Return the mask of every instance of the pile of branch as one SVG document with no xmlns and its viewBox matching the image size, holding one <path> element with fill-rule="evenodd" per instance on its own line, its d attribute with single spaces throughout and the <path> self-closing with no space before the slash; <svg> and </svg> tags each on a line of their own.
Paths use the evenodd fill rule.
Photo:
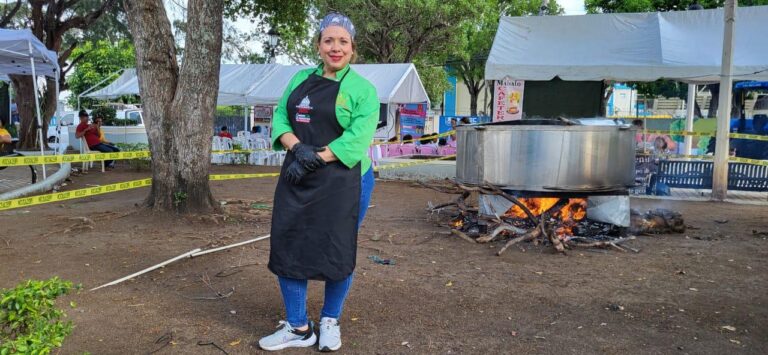
<svg viewBox="0 0 768 355">
<path fill-rule="evenodd" d="M 566 250 L 574 248 L 611 248 L 625 252 L 629 250 L 637 252 L 637 250 L 619 244 L 636 238 L 632 236 L 603 241 L 599 241 L 581 237 L 561 239 L 555 231 L 560 226 L 552 221 L 552 216 L 568 204 L 569 200 L 565 198 L 560 200 L 550 208 L 539 216 L 535 216 L 526 205 L 515 197 L 505 192 L 498 187 L 488 184 L 480 186 L 469 186 L 450 180 L 446 180 L 450 185 L 432 185 L 420 183 L 424 187 L 443 193 L 460 195 L 453 201 L 435 206 L 431 206 L 427 209 L 433 213 L 439 213 L 446 209 L 453 209 L 459 213 L 455 220 L 463 220 L 469 217 L 484 220 L 489 227 L 489 233 L 482 235 L 472 235 L 465 233 L 458 229 L 451 229 L 452 233 L 471 243 L 488 243 L 502 236 L 512 236 L 497 253 L 499 256 L 512 246 L 521 242 L 531 241 L 536 245 L 543 243 L 551 245 L 556 252 L 566 255 Z M 519 219 L 506 216 L 485 217 L 479 215 L 477 207 L 468 206 L 467 200 L 473 193 L 501 196 L 518 207 L 525 213 L 532 228 L 522 228 L 518 226 Z"/>
</svg>

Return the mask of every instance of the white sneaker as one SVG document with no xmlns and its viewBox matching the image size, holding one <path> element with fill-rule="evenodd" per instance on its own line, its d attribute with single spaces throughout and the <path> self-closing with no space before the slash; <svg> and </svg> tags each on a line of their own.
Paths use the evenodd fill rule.
<svg viewBox="0 0 768 355">
<path fill-rule="evenodd" d="M 276 332 L 259 340 L 259 345 L 263 350 L 274 351 L 292 347 L 306 347 L 313 346 L 317 341 L 317 337 L 314 332 L 314 327 L 313 322 L 309 321 L 309 327 L 306 333 L 302 332 L 300 333 L 295 329 L 286 321 L 280 321 L 278 326 L 279 328 Z"/>
<path fill-rule="evenodd" d="M 326 317 L 322 317 L 319 326 L 319 331 L 320 335 L 319 340 L 319 350 L 322 352 L 329 352 L 339 350 L 342 344 L 340 336 L 340 325 L 337 319 Z"/>
</svg>

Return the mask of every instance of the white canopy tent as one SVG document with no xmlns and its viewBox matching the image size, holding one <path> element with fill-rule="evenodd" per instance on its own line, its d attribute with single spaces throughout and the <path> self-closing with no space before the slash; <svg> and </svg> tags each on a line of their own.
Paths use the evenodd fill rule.
<svg viewBox="0 0 768 355">
<path fill-rule="evenodd" d="M 309 68 L 312 66 L 268 64 L 221 64 L 220 79 L 217 105 L 227 106 L 234 105 L 276 105 L 282 96 L 291 78 L 300 70 Z M 356 64 L 351 67 L 376 87 L 378 96 L 383 105 L 430 102 L 428 96 L 414 65 L 410 63 L 400 64 Z M 139 95 L 138 80 L 135 69 L 125 69 L 119 77 L 102 89 L 81 96 L 102 99 L 115 98 L 124 95 Z M 386 132 L 391 131 L 394 125 L 395 110 L 388 110 Z"/>
<path fill-rule="evenodd" d="M 36 117 L 38 127 L 37 130 L 41 154 L 44 155 L 44 142 L 42 130 L 42 124 L 40 103 L 37 79 L 38 75 L 54 78 L 56 82 L 56 95 L 58 99 L 59 89 L 59 76 L 60 70 L 56 53 L 47 49 L 43 43 L 28 29 L 16 30 L 0 29 L 0 75 L 32 75 L 34 88 Z M 43 165 L 43 178 L 47 178 L 45 167 Z"/>
<path fill-rule="evenodd" d="M 625 81 L 654 81 L 662 78 L 691 83 L 713 83 L 719 81 L 723 42 L 723 9 L 690 11 L 616 14 L 601 14 L 574 16 L 502 17 L 485 69 L 485 79 L 500 80 L 506 77 L 522 80 L 550 80 L 558 76 L 561 80 L 586 81 L 608 80 Z M 768 80 L 768 36 L 764 35 L 768 29 L 768 6 L 738 7 L 736 14 L 734 45 L 733 76 L 739 80 Z"/>
<path fill-rule="evenodd" d="M 721 106 L 718 114 L 717 137 L 719 142 L 728 141 L 731 83 L 735 80 L 768 80 L 768 37 L 764 35 L 768 29 L 768 6 L 736 7 L 735 1 L 728 0 L 723 9 L 652 13 L 502 18 L 485 69 L 485 78 L 492 81 L 507 78 L 527 80 L 550 80 L 557 77 L 563 80 L 595 81 L 602 80 L 629 81 L 654 81 L 658 79 L 668 79 L 690 83 L 688 102 L 695 101 L 695 84 L 720 82 L 726 88 L 720 91 Z M 713 197 L 721 201 L 726 195 L 728 154 L 727 144 L 719 144 L 715 151 Z M 693 110 L 689 107 L 685 129 L 692 130 Z M 685 149 L 690 150 L 691 142 L 688 137 Z"/>
<path fill-rule="evenodd" d="M 290 80 L 297 72 L 311 66 L 268 64 L 222 64 L 220 71 L 218 105 L 237 105 L 276 104 L 280 99 Z M 353 69 L 370 81 L 376 88 L 380 100 L 382 104 L 428 102 L 429 99 L 414 65 L 410 63 L 401 64 L 362 64 L 352 65 Z M 115 98 L 124 95 L 139 95 L 138 80 L 135 69 L 125 69 L 120 76 L 106 87 L 82 96 L 91 98 L 104 99 Z"/>
</svg>

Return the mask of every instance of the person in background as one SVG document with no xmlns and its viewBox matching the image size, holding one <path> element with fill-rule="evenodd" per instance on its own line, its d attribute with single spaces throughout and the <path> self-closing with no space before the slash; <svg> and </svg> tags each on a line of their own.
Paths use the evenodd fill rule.
<svg viewBox="0 0 768 355">
<path fill-rule="evenodd" d="M 120 151 L 110 145 L 102 144 L 99 137 L 100 135 L 100 127 L 96 124 L 89 124 L 89 116 L 86 110 L 81 110 L 78 115 L 81 122 L 77 125 L 75 137 L 79 139 L 84 138 L 90 150 L 93 150 L 106 153 Z M 110 169 L 114 168 L 114 160 L 106 160 L 104 163 L 106 167 Z"/>
<path fill-rule="evenodd" d="M 636 149 L 642 149 L 643 147 L 644 138 L 643 131 L 644 125 L 643 120 L 639 119 L 636 119 L 632 121 L 632 123 L 633 127 L 637 129 L 638 131 L 635 135 L 635 141 Z"/>
<path fill-rule="evenodd" d="M 414 144 L 412 135 L 408 134 L 407 134 L 403 136 L 403 138 L 402 142 L 405 144 L 411 143 L 412 144 L 413 142 Z"/>
<path fill-rule="evenodd" d="M 106 145 L 108 148 L 112 150 L 112 152 L 120 152 L 120 149 L 118 148 L 106 139 L 105 135 L 102 129 L 103 122 L 103 118 L 95 115 L 94 120 L 94 124 L 98 128 L 100 145 L 101 144 Z M 102 151 L 104 150 L 99 150 Z"/>
<path fill-rule="evenodd" d="M 391 137 L 388 141 L 390 143 L 394 143 L 398 142 L 398 137 L 396 136 Z"/>
<path fill-rule="evenodd" d="M 227 127 L 226 126 L 222 126 L 220 131 L 218 134 L 219 137 L 232 139 L 233 137 L 231 133 L 229 132 Z"/>
<path fill-rule="evenodd" d="M 312 40 L 323 63 L 315 67 L 299 71 L 291 80 L 275 111 L 271 135 L 274 150 L 288 150 L 275 191 L 271 226 L 269 270 L 276 275 L 283 299 L 287 319 L 276 332 L 259 340 L 260 348 L 271 351 L 294 347 L 306 347 L 316 345 L 323 352 L 338 350 L 342 344 L 339 320 L 353 280 L 356 263 L 358 230 L 366 213 L 374 186 L 374 173 L 368 153 L 379 120 L 380 104 L 376 88 L 349 65 L 356 53 L 355 30 L 350 18 L 337 13 L 329 13 L 320 23 L 318 36 Z M 324 281 L 324 303 L 320 315 L 319 342 L 307 313 L 307 289 L 309 280 Z"/>
<path fill-rule="evenodd" d="M 5 129 L 3 125 L 2 121 L 0 121 L 0 146 L 11 143 L 12 142 L 12 138 L 8 130 Z M 2 148 L 0 148 L 0 151 L 2 151 Z"/>
<path fill-rule="evenodd" d="M 256 135 L 261 135 L 262 131 L 262 127 L 258 125 L 255 125 L 252 127 L 251 134 Z"/>
<path fill-rule="evenodd" d="M 18 107 L 14 99 L 13 101 L 12 99 L 10 107 L 11 111 L 11 124 L 14 124 L 20 122 Z"/>
</svg>

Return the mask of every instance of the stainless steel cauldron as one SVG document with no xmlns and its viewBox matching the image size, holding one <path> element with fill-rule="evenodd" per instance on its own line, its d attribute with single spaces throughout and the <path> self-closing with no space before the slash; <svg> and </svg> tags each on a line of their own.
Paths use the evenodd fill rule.
<svg viewBox="0 0 768 355">
<path fill-rule="evenodd" d="M 519 121 L 457 127 L 457 181 L 467 184 L 479 185 L 487 182 L 511 190 L 546 192 L 603 192 L 623 190 L 634 185 L 635 130 L 628 126 L 570 125 L 565 122 L 553 120 L 525 120 Z"/>
</svg>

